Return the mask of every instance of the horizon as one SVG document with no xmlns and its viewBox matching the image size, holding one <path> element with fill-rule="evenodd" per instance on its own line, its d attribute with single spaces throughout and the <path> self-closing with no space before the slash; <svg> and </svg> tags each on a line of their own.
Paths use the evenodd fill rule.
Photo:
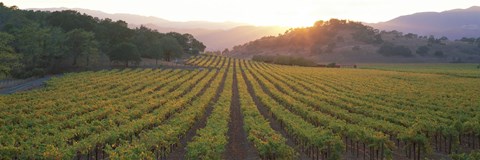
<svg viewBox="0 0 480 160">
<path fill-rule="evenodd" d="M 183 0 L 172 2 L 168 2 L 167 6 L 179 6 L 177 7 L 163 7 L 159 9 L 154 3 L 147 0 L 143 0 L 139 2 L 114 2 L 110 0 L 98 2 L 74 0 L 49 0 L 43 1 L 27 0 L 21 1 L 7 0 L 2 2 L 7 6 L 16 6 L 22 9 L 63 8 L 73 9 L 76 8 L 94 10 L 112 14 L 130 14 L 155 17 L 171 21 L 181 22 L 194 21 L 199 21 L 223 23 L 227 22 L 238 23 L 243 23 L 256 26 L 304 27 L 313 25 L 317 20 L 326 20 L 334 18 L 339 19 L 344 19 L 367 23 L 375 23 L 384 22 L 400 16 L 413 14 L 420 12 L 440 12 L 455 9 L 462 9 L 469 8 L 473 6 L 480 6 L 479 2 L 468 0 L 454 1 L 437 1 L 431 0 L 412 3 L 401 1 L 386 1 L 371 0 L 360 2 L 352 0 L 332 1 L 323 1 L 303 0 L 292 3 L 286 0 L 280 1 L 265 0 L 260 2 L 248 1 L 226 1 L 210 0 L 207 2 L 202 2 Z M 178 12 L 182 8 L 190 12 Z M 271 6 L 267 11 L 264 6 Z M 415 5 L 407 6 L 410 4 L 417 4 Z M 234 4 L 236 7 L 231 9 Z M 427 8 L 421 6 L 430 6 Z"/>
</svg>

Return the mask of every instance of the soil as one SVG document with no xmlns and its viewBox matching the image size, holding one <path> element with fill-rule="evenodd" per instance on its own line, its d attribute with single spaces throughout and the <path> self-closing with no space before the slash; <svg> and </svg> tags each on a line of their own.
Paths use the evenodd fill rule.
<svg viewBox="0 0 480 160">
<path fill-rule="evenodd" d="M 216 91 L 216 95 L 215 96 L 211 101 L 204 114 L 192 127 L 183 138 L 180 139 L 180 143 L 178 147 L 174 149 L 172 153 L 170 153 L 167 159 L 176 160 L 181 160 L 185 159 L 186 149 L 186 145 L 190 142 L 191 142 L 196 133 L 197 130 L 205 127 L 206 126 L 207 118 L 210 116 L 213 109 L 213 105 L 217 102 L 224 87 L 226 76 L 227 78 L 226 73 L 222 76 L 222 79 L 218 88 Z"/>
<path fill-rule="evenodd" d="M 225 155 L 226 159 L 233 160 L 258 159 L 259 159 L 259 155 L 251 142 L 247 138 L 247 134 L 243 127 L 244 124 L 240 106 L 238 86 L 237 78 L 236 76 L 237 72 L 234 64 L 234 73 L 232 91 L 233 91 L 230 112 L 230 118 L 229 129 L 228 133 L 229 141 Z"/>
</svg>

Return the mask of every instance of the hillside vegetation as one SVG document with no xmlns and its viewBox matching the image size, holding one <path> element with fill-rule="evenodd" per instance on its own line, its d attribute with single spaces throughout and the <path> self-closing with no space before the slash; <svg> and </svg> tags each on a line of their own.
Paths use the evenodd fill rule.
<svg viewBox="0 0 480 160">
<path fill-rule="evenodd" d="M 138 64 L 142 58 L 162 59 L 168 61 L 186 54 L 197 54 L 205 49 L 205 45 L 190 34 L 182 34 L 174 32 L 163 33 L 141 26 L 131 30 L 125 21 L 120 20 L 116 21 L 107 18 L 101 19 L 70 10 L 52 12 L 20 10 L 15 6 L 8 7 L 0 3 L 0 75 L 6 75 L 18 78 L 65 72 L 74 69 L 88 69 L 98 67 L 110 66 L 110 62 L 126 66 Z"/>
<path fill-rule="evenodd" d="M 281 35 L 265 37 L 242 45 L 235 46 L 229 55 L 242 58 L 250 58 L 256 55 L 277 55 L 300 56 L 314 61 L 318 63 L 327 63 L 331 62 L 348 63 L 379 62 L 454 62 L 458 63 L 465 62 L 480 62 L 480 38 L 469 38 L 465 37 L 459 40 L 452 41 L 445 37 L 439 37 L 419 35 L 411 33 L 406 34 L 396 31 L 383 31 L 355 22 L 344 20 L 332 19 L 328 21 L 318 21 L 311 27 L 290 29 Z"/>
</svg>

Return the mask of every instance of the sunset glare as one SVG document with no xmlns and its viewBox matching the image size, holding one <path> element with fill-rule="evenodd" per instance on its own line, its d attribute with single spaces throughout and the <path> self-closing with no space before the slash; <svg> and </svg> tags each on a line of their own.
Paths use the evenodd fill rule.
<svg viewBox="0 0 480 160">
<path fill-rule="evenodd" d="M 126 13 L 158 17 L 173 21 L 188 21 L 239 22 L 257 25 L 276 25 L 293 27 L 304 26 L 308 26 L 319 20 L 326 20 L 333 18 L 347 19 L 371 23 L 385 21 L 403 15 L 411 14 L 416 12 L 435 11 L 440 11 L 458 8 L 466 8 L 480 4 L 480 0 L 424 0 L 420 1 L 416 0 L 393 0 L 389 1 L 385 0 L 321 0 L 204 0 L 200 1 L 196 0 L 161 0 L 157 1 L 145 0 L 128 1 L 124 0 L 20 0 L 6 0 L 2 2 L 8 5 L 17 5 L 20 9 L 35 8 L 52 8 L 56 7 L 79 8 L 98 10 L 110 13 Z"/>
</svg>

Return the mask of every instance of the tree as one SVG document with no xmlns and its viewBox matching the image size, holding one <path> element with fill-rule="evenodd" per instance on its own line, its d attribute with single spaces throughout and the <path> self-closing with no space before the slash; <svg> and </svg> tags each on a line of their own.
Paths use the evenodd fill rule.
<svg viewBox="0 0 480 160">
<path fill-rule="evenodd" d="M 137 47 L 141 56 L 144 57 L 153 58 L 150 52 L 151 48 L 152 47 L 156 47 L 156 46 L 158 42 L 161 37 L 165 36 L 164 34 L 148 28 L 144 26 L 140 26 L 140 28 L 136 28 L 132 39 L 132 43 L 134 43 Z M 152 49 L 155 50 L 155 48 Z"/>
<path fill-rule="evenodd" d="M 184 53 L 197 54 L 205 50 L 205 45 L 197 40 L 190 34 L 183 34 L 172 32 L 167 34 L 175 38 L 175 43 L 168 45 L 163 45 L 160 39 L 167 35 L 143 26 L 136 29 L 130 29 L 125 21 L 113 21 L 110 19 L 101 19 L 97 18 L 71 10 L 51 12 L 42 11 L 22 10 L 15 6 L 9 7 L 5 6 L 0 1 L 0 32 L 4 32 L 9 34 L 15 38 L 8 40 L 9 52 L 2 51 L 2 65 L 6 66 L 8 60 L 17 61 L 23 65 L 16 67 L 10 71 L 12 76 L 19 78 L 24 78 L 32 76 L 39 76 L 49 73 L 60 73 L 71 67 L 72 64 L 77 67 L 84 66 L 90 66 L 94 56 L 95 55 L 109 56 L 114 61 L 121 60 L 123 65 L 123 56 L 112 54 L 114 49 L 124 42 L 128 42 L 133 43 L 141 57 L 152 58 L 158 59 L 163 58 L 169 60 Z M 139 57 L 134 57 L 128 60 L 140 61 Z M 1 72 L 7 72 L 4 66 Z M 8 38 L 1 38 L 6 42 Z"/>
<path fill-rule="evenodd" d="M 182 34 L 174 32 L 168 32 L 170 33 L 166 33 L 166 35 L 172 37 L 176 39 L 178 44 L 182 47 L 184 52 L 187 53 L 190 51 L 191 47 L 189 44 L 189 39 L 193 37 L 194 36 L 192 36 L 188 34 Z M 190 36 L 192 37 L 189 37 Z"/>
<path fill-rule="evenodd" d="M 8 44 L 13 41 L 14 37 L 11 35 L 6 33 L 0 32 L 0 73 L 7 76 L 10 75 L 12 70 L 21 66 L 20 61 L 19 63 L 20 55 L 16 53 L 15 53 L 14 49 Z"/>
<path fill-rule="evenodd" d="M 25 70 L 29 71 L 33 71 L 33 69 L 37 69 L 36 74 L 42 74 L 51 71 L 55 70 L 57 65 L 62 58 L 64 58 L 65 53 L 65 34 L 62 30 L 58 28 L 46 27 L 41 27 L 37 24 L 34 23 L 14 30 L 15 42 L 15 46 L 18 52 L 22 54 L 22 63 L 25 64 Z M 28 75 L 28 72 L 24 72 L 25 75 L 20 77 L 37 76 L 35 75 Z"/>
<path fill-rule="evenodd" d="M 66 43 L 68 47 L 69 50 L 73 56 L 73 61 L 72 65 L 76 67 L 77 63 L 78 57 L 82 56 L 86 56 L 86 66 L 90 65 L 89 64 L 90 59 L 91 55 L 98 54 L 98 43 L 95 39 L 95 36 L 93 32 L 89 32 L 82 29 L 74 29 L 67 33 L 67 38 Z"/>
<path fill-rule="evenodd" d="M 230 52 L 228 48 L 226 48 L 222 51 L 222 55 L 225 55 L 229 53 Z"/>
<path fill-rule="evenodd" d="M 147 54 L 151 57 L 155 59 L 155 65 L 158 66 L 158 59 L 161 59 L 164 51 L 162 41 L 161 43 L 160 39 L 156 39 L 152 42 L 152 46 L 149 47 L 147 51 Z"/>
<path fill-rule="evenodd" d="M 64 60 L 67 56 L 67 48 L 65 45 L 66 38 L 66 34 L 59 28 L 55 27 L 51 28 L 47 28 L 47 38 L 45 41 L 44 49 L 43 50 L 44 52 L 42 56 L 44 56 L 45 60 L 44 61 L 46 62 L 45 66 L 49 68 L 46 69 L 51 72 L 57 70 L 58 70 L 58 66 L 62 60 Z"/>
<path fill-rule="evenodd" d="M 163 53 L 162 51 L 163 58 L 167 61 L 171 61 L 172 58 L 176 57 L 180 57 L 183 52 L 182 47 L 174 37 L 168 36 L 166 36 L 160 39 L 160 40 L 162 48 Z"/>
<path fill-rule="evenodd" d="M 199 54 L 199 52 L 203 52 L 205 50 L 206 46 L 201 42 L 195 39 L 193 35 L 189 34 L 183 34 L 184 38 L 185 36 L 187 40 L 187 44 L 189 49 L 187 53 L 194 54 Z"/>
<path fill-rule="evenodd" d="M 128 67 L 129 62 L 133 61 L 134 62 L 140 62 L 141 60 L 140 55 L 138 52 L 137 47 L 133 44 L 124 42 L 119 44 L 109 53 L 109 57 L 111 61 L 116 61 L 123 62 L 125 63 L 125 67 Z"/>
<path fill-rule="evenodd" d="M 107 18 L 107 19 L 99 21 L 100 22 L 96 25 L 95 32 L 95 36 L 100 45 L 101 49 L 103 53 L 110 53 L 112 49 L 121 43 L 126 42 L 131 42 L 131 39 L 134 33 L 134 31 L 128 28 L 128 24 L 124 21 L 119 20 L 119 21 L 114 22 L 110 19 Z"/>
<path fill-rule="evenodd" d="M 89 31 L 93 31 L 96 22 L 95 21 L 93 17 L 85 14 L 82 15 L 82 14 L 76 11 L 72 10 L 66 10 L 62 11 L 58 11 L 52 12 L 48 18 L 47 17 L 47 21 L 50 25 L 62 28 L 65 32 L 68 32 L 75 29 L 83 29 Z"/>
<path fill-rule="evenodd" d="M 421 46 L 417 48 L 416 53 L 422 56 L 423 56 L 427 55 L 430 49 L 428 46 Z"/>
</svg>

